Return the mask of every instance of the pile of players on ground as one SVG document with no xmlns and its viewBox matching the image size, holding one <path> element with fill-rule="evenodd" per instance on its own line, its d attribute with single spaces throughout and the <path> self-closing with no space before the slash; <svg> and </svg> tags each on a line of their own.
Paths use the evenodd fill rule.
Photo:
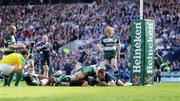
<svg viewBox="0 0 180 101">
<path fill-rule="evenodd" d="M 107 71 L 111 71 L 112 68 L 110 64 L 106 65 L 102 64 L 91 65 L 87 66 L 82 66 L 83 60 L 84 62 L 87 56 L 87 52 L 86 51 L 82 51 L 81 55 L 71 75 L 63 75 L 65 74 L 61 71 L 60 70 L 55 73 L 51 74 L 50 77 L 48 77 L 38 74 L 32 73 L 32 69 L 31 68 L 27 69 L 23 78 L 27 85 L 32 86 L 128 86 L 133 85 L 130 83 L 124 83 L 118 78 L 114 76 L 109 72 Z"/>
</svg>

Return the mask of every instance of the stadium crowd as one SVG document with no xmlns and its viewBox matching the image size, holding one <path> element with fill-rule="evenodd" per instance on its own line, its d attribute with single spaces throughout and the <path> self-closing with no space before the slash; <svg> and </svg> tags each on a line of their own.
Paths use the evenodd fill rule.
<svg viewBox="0 0 180 101">
<path fill-rule="evenodd" d="M 139 19 L 139 3 L 135 0 L 128 0 L 128 2 L 120 2 L 117 0 L 113 0 L 117 2 L 103 2 L 96 4 L 95 2 L 90 4 L 78 3 L 71 4 L 37 5 L 33 5 L 23 6 L 19 5 L 13 6 L 0 6 L 0 46 L 3 47 L 4 45 L 3 41 L 3 37 L 7 31 L 7 26 L 11 25 L 15 25 L 17 27 L 16 40 L 24 43 L 30 48 L 32 46 L 31 42 L 40 42 L 42 35 L 46 34 L 49 38 L 51 44 L 53 44 L 53 49 L 59 54 L 51 59 L 51 71 L 55 71 L 61 69 L 65 70 L 68 75 L 73 68 L 76 62 L 79 55 L 81 49 L 85 49 L 89 51 L 88 59 L 85 64 L 87 65 L 96 63 L 103 60 L 102 53 L 98 51 L 97 44 L 99 43 L 99 39 L 104 33 L 105 27 L 109 25 L 114 27 L 115 31 L 120 38 L 121 44 L 121 57 L 118 61 L 119 72 L 120 72 L 122 77 L 128 79 L 130 75 L 130 23 L 131 19 Z M 174 0 L 150 0 L 152 1 L 145 0 L 144 11 L 144 18 L 151 19 L 155 19 L 156 23 L 155 29 L 156 35 L 156 49 L 161 56 L 166 60 L 168 56 L 172 54 L 180 46 L 180 42 L 176 41 L 176 38 L 180 37 L 180 7 L 178 2 Z M 94 40 L 84 46 L 80 47 L 78 51 L 71 50 L 70 54 L 66 54 L 58 51 L 60 47 L 71 42 L 75 40 L 88 40 L 93 39 Z M 171 71 L 180 71 L 180 66 L 179 62 L 173 62 L 171 65 Z M 35 64 L 37 72 L 42 70 L 39 67 L 38 54 L 39 53 L 35 52 Z"/>
</svg>

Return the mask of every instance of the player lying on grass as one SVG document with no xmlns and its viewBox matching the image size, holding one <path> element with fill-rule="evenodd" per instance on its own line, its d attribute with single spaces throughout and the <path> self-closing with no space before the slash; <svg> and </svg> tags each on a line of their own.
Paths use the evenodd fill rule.
<svg viewBox="0 0 180 101">
<path fill-rule="evenodd" d="M 52 76 L 48 77 L 44 76 L 44 75 L 32 73 L 33 72 L 26 72 L 24 75 L 23 79 L 28 86 L 62 86 L 63 85 L 68 86 L 71 84 L 67 83 L 56 83 L 50 79 L 51 77 Z M 62 76 L 62 72 L 61 71 L 57 71 L 52 77 L 57 77 Z M 58 73 L 61 72 L 60 74 Z"/>
<path fill-rule="evenodd" d="M 69 82 L 68 80 L 68 82 L 66 81 L 61 80 L 63 81 L 58 80 L 67 76 L 63 75 L 62 74 L 62 73 L 57 74 L 56 76 L 52 78 L 53 80 L 51 82 L 50 86 L 54 86 L 52 85 L 59 86 L 63 86 L 61 85 L 66 86 L 96 86 L 94 85 L 99 86 L 127 86 L 131 84 L 125 84 L 120 80 L 119 80 L 114 77 L 109 73 L 104 70 L 105 69 L 100 69 L 96 75 L 94 76 L 92 76 L 88 75 L 83 78 L 77 80 L 73 80 Z M 82 68 L 84 68 L 83 66 Z"/>
<path fill-rule="evenodd" d="M 90 75 L 92 77 L 93 77 L 98 75 L 99 73 L 99 71 L 108 71 L 106 70 L 111 69 L 111 65 L 107 65 L 99 64 L 87 66 L 81 66 L 81 65 L 86 58 L 84 57 L 88 55 L 87 54 L 85 51 L 83 51 L 79 59 L 77 64 L 75 68 L 75 73 L 71 74 L 73 75 L 64 76 L 66 75 L 61 75 L 58 77 L 56 77 L 52 78 L 52 82 L 54 81 L 56 83 L 66 82 L 70 82 L 70 85 L 74 83 L 75 82 L 76 84 L 85 85 L 86 85 L 86 84 L 89 80 Z M 125 84 L 119 80 L 119 85 L 120 85 L 124 86 Z"/>
<path fill-rule="evenodd" d="M 35 74 L 34 70 L 33 66 L 34 68 L 33 64 L 34 66 L 34 61 L 33 63 L 30 59 L 30 61 L 27 61 L 27 62 L 24 69 L 24 75 L 23 79 L 28 86 L 43 86 L 47 85 L 47 84 L 49 80 L 49 78 L 43 75 L 39 74 Z"/>
<path fill-rule="evenodd" d="M 99 70 L 98 73 L 99 74 L 92 79 L 88 81 L 87 86 L 90 86 L 88 85 L 93 86 L 95 85 L 100 86 L 126 86 L 126 84 L 125 84 L 120 80 L 116 79 L 113 75 L 112 77 L 112 73 L 111 75 L 110 73 L 103 70 Z"/>
<path fill-rule="evenodd" d="M 60 76 L 56 78 L 57 77 L 51 78 L 53 79 L 52 82 L 54 81 L 56 83 L 66 82 L 70 82 L 70 84 L 76 82 L 81 83 L 82 86 L 89 86 L 87 85 L 95 86 L 93 85 L 105 86 L 109 85 L 110 86 L 127 86 L 120 80 L 114 78 L 116 77 L 113 77 L 110 73 L 106 72 L 107 68 L 111 68 L 110 65 L 104 65 L 96 64 L 98 65 L 82 66 L 75 74 L 64 76 L 66 75 L 60 75 Z M 89 77 L 94 77 L 93 80 L 90 80 Z"/>
<path fill-rule="evenodd" d="M 6 85 L 10 86 L 10 84 L 13 78 L 14 74 L 16 74 L 16 79 L 15 86 L 18 86 L 19 82 L 21 79 L 23 73 L 23 69 L 25 65 L 25 61 L 28 57 L 29 56 L 29 52 L 27 50 L 23 50 L 23 51 L 20 52 L 22 53 L 13 53 L 9 55 L 8 55 L 1 60 L 0 61 L 0 71 L 4 73 L 9 76 L 8 79 L 7 83 L 4 84 L 4 86 L 8 86 Z"/>
<path fill-rule="evenodd" d="M 49 80 L 49 78 L 43 75 L 36 74 L 32 73 L 25 73 L 24 78 L 23 78 L 25 82 L 28 86 L 44 86 L 48 84 Z"/>
<path fill-rule="evenodd" d="M 24 78 L 24 82 L 25 81 L 27 85 L 32 86 L 43 86 L 48 85 L 46 86 L 52 85 L 50 86 L 57 85 L 55 86 L 63 85 L 70 86 L 72 83 L 71 84 L 67 83 L 61 84 L 63 83 L 56 83 L 50 79 L 50 78 L 54 77 L 58 78 L 58 77 L 62 76 L 64 77 L 63 73 L 60 70 L 55 73 L 51 75 L 50 75 L 49 79 L 48 77 L 38 74 L 33 73 L 33 71 L 34 71 L 32 67 L 34 67 L 31 61 L 26 65 L 28 67 L 25 69 L 26 71 Z M 81 53 L 81 54 L 80 58 L 79 58 L 74 70 L 72 71 L 76 72 L 77 70 L 78 69 L 82 67 L 80 67 L 81 65 L 84 61 L 87 56 L 87 52 L 83 50 Z M 78 84 L 79 86 L 79 81 Z"/>
<path fill-rule="evenodd" d="M 54 78 L 55 81 L 62 82 L 72 82 L 88 78 L 88 76 L 93 76 L 97 75 L 99 70 L 104 69 L 102 70 L 107 70 L 107 65 L 106 65 L 96 64 L 98 65 L 83 66 L 74 74 L 65 76 L 61 76 L 58 78 Z"/>
</svg>

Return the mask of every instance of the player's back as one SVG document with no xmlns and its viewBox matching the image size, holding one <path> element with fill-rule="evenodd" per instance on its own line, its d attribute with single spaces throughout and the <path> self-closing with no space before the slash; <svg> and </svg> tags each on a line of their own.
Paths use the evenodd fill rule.
<svg viewBox="0 0 180 101">
<path fill-rule="evenodd" d="M 23 56 L 21 54 L 17 53 L 13 53 L 9 55 L 8 55 L 2 59 L 0 60 L 0 64 L 7 64 L 18 67 L 23 67 L 24 64 L 23 64 L 25 60 Z"/>
</svg>

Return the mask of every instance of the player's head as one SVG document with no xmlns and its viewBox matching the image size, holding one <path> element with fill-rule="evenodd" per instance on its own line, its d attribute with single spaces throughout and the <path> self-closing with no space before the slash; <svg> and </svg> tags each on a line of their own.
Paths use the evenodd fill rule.
<svg viewBox="0 0 180 101">
<path fill-rule="evenodd" d="M 106 27 L 105 31 L 106 35 L 111 36 L 114 34 L 114 28 L 109 26 L 107 27 Z"/>
<path fill-rule="evenodd" d="M 12 34 L 15 34 L 16 32 L 16 27 L 14 25 L 10 25 L 8 28 L 8 32 Z"/>
<path fill-rule="evenodd" d="M 30 54 L 28 50 L 25 49 L 20 52 L 22 54 L 25 59 L 29 59 L 28 58 Z"/>
<path fill-rule="evenodd" d="M 45 34 L 43 37 L 43 41 L 46 42 L 48 42 L 48 38 Z"/>
<path fill-rule="evenodd" d="M 98 71 L 98 73 L 97 77 L 101 80 L 104 80 L 105 78 L 105 70 L 101 69 Z"/>
</svg>

